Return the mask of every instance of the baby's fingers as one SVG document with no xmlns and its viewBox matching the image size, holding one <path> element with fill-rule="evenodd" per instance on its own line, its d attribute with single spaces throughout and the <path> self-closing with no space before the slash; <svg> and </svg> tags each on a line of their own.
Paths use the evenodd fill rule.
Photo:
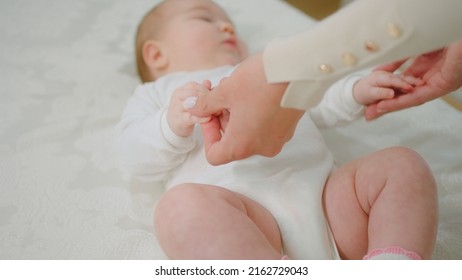
<svg viewBox="0 0 462 280">
<path fill-rule="evenodd" d="M 392 73 L 381 71 L 376 71 L 378 72 L 373 72 L 373 75 L 376 75 L 376 79 L 375 86 L 381 88 L 390 88 L 397 89 L 404 92 L 411 92 L 413 89 L 413 84 L 409 82 L 418 82 L 410 77 L 409 76 L 409 81 L 404 78 L 399 76 Z"/>
<path fill-rule="evenodd" d="M 192 97 L 187 97 L 187 98 L 183 100 L 183 108 L 187 110 L 195 107 L 195 106 L 197 102 L 197 96 L 190 96 Z"/>
<path fill-rule="evenodd" d="M 188 110 L 196 106 L 197 100 L 199 96 L 207 94 L 210 90 L 211 85 L 209 81 L 205 81 L 201 84 L 197 84 L 199 83 L 192 82 L 176 90 L 173 95 L 176 100 L 182 103 L 183 109 Z"/>
<path fill-rule="evenodd" d="M 181 100 L 184 100 L 189 97 L 196 97 L 202 94 L 206 94 L 210 91 L 207 87 L 206 85 L 193 82 L 191 82 L 176 90 L 174 94 Z"/>
<path fill-rule="evenodd" d="M 401 78 L 401 77 L 393 75 L 392 77 L 391 75 L 390 83 L 388 86 L 393 88 L 398 89 L 404 92 L 409 92 L 413 90 L 413 86 L 404 79 Z"/>
<path fill-rule="evenodd" d="M 415 87 L 416 86 L 420 86 L 426 83 L 421 79 L 413 76 L 409 76 L 401 75 L 400 77 L 406 82 L 411 85 Z"/>
<path fill-rule="evenodd" d="M 395 92 L 393 89 L 387 88 L 377 87 L 375 87 L 371 89 L 372 96 L 375 98 L 369 102 L 368 103 L 376 101 L 376 100 L 389 99 L 393 98 L 395 96 Z"/>
</svg>

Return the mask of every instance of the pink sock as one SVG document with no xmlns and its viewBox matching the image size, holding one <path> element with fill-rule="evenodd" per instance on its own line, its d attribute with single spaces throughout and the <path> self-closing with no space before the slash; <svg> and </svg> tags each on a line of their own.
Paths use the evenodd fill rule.
<svg viewBox="0 0 462 280">
<path fill-rule="evenodd" d="M 281 259 L 282 260 L 290 260 L 288 256 L 287 255 L 283 255 Z"/>
<path fill-rule="evenodd" d="M 367 255 L 363 257 L 363 260 L 419 260 L 423 259 L 416 253 L 411 251 L 408 251 L 400 247 L 396 246 L 392 246 L 392 247 L 383 248 L 379 248 L 371 250 Z"/>
</svg>

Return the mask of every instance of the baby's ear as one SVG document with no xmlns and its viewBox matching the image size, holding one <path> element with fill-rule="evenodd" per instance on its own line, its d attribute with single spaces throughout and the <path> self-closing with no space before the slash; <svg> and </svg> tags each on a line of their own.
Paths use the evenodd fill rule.
<svg viewBox="0 0 462 280">
<path fill-rule="evenodd" d="M 142 49 L 142 53 L 143 59 L 149 69 L 156 71 L 160 71 L 166 68 L 169 62 L 167 57 L 162 50 L 160 44 L 157 42 L 153 40 L 147 40 L 143 45 Z"/>
</svg>

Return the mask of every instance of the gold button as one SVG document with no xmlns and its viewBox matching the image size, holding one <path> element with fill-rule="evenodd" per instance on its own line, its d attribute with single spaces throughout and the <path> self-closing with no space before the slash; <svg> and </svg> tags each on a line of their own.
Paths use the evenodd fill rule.
<svg viewBox="0 0 462 280">
<path fill-rule="evenodd" d="M 329 73 L 333 72 L 333 68 L 330 65 L 326 64 L 323 64 L 319 65 L 319 68 L 321 72 L 325 73 Z"/>
<path fill-rule="evenodd" d="M 401 36 L 402 35 L 402 31 L 399 25 L 393 23 L 389 23 L 387 26 L 387 32 L 389 36 L 393 38 L 397 38 Z"/>
<path fill-rule="evenodd" d="M 379 45 L 373 41 L 366 41 L 365 44 L 365 49 L 370 52 L 375 52 L 379 50 Z"/>
<path fill-rule="evenodd" d="M 349 52 L 347 52 L 342 55 L 342 60 L 345 65 L 352 66 L 357 64 L 357 57 L 353 54 Z"/>
</svg>

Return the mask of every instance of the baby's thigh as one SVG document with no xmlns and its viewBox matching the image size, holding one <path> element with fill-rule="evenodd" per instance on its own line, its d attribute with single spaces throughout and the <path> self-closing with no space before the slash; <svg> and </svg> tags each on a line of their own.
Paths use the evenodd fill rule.
<svg viewBox="0 0 462 280">
<path fill-rule="evenodd" d="M 175 222 L 177 224 L 212 224 L 221 225 L 229 223 L 236 227 L 246 224 L 252 226 L 256 226 L 274 246 L 280 246 L 281 240 L 278 226 L 272 214 L 264 207 L 259 203 L 245 196 L 222 187 L 211 185 L 190 183 L 186 183 L 174 187 L 166 192 L 160 199 L 156 207 L 155 214 L 155 223 L 158 224 Z"/>
<path fill-rule="evenodd" d="M 259 214 L 265 210 L 258 203 L 240 194 L 219 186 L 193 183 L 185 183 L 176 186 L 170 189 L 161 196 L 156 208 L 156 212 L 165 211 L 172 212 L 174 208 L 178 211 L 187 211 L 191 212 L 198 211 L 208 211 L 211 213 L 218 213 L 215 211 L 239 211 L 253 217 L 255 211 L 255 215 Z"/>
<path fill-rule="evenodd" d="M 323 200 L 326 216 L 337 246 L 340 256 L 345 259 L 354 259 L 361 258 L 367 250 L 368 243 L 367 240 L 367 232 L 368 216 L 363 210 L 359 202 L 356 191 L 355 185 L 356 163 L 350 163 L 339 168 L 330 175 L 325 185 L 323 193 Z"/>
<path fill-rule="evenodd" d="M 328 221 L 342 257 L 351 258 L 361 257 L 367 252 L 368 240 L 368 230 L 369 218 L 373 207 L 379 196 L 382 197 L 386 194 L 392 197 L 401 197 L 408 195 L 412 196 L 425 191 L 418 189 L 426 186 L 424 182 L 428 182 L 430 191 L 433 180 L 427 165 L 419 155 L 413 151 L 406 148 L 396 147 L 391 147 L 367 155 L 346 164 L 334 171 L 328 179 L 323 192 L 323 201 Z"/>
<path fill-rule="evenodd" d="M 355 216 L 360 212 L 368 214 L 378 197 L 382 195 L 385 188 L 389 191 L 403 196 L 414 185 L 420 186 L 433 183 L 433 177 L 427 164 L 421 156 L 414 151 L 403 147 L 390 147 L 372 153 L 357 159 L 346 164 L 332 173 L 326 184 L 324 192 L 326 207 L 336 212 L 341 212 L 336 214 L 341 215 L 341 213 L 350 214 L 353 212 Z M 422 192 L 416 188 L 415 192 Z"/>
<path fill-rule="evenodd" d="M 393 163 L 396 164 L 396 160 L 390 157 L 391 154 L 397 154 L 402 150 L 396 149 L 385 149 L 362 157 L 345 164 L 331 174 L 326 183 L 323 193 L 323 201 L 327 218 L 340 254 L 342 258 L 353 259 L 361 258 L 367 253 L 368 247 L 368 232 L 369 216 L 372 204 L 372 198 L 377 196 L 385 184 L 387 179 L 388 170 Z"/>
</svg>

